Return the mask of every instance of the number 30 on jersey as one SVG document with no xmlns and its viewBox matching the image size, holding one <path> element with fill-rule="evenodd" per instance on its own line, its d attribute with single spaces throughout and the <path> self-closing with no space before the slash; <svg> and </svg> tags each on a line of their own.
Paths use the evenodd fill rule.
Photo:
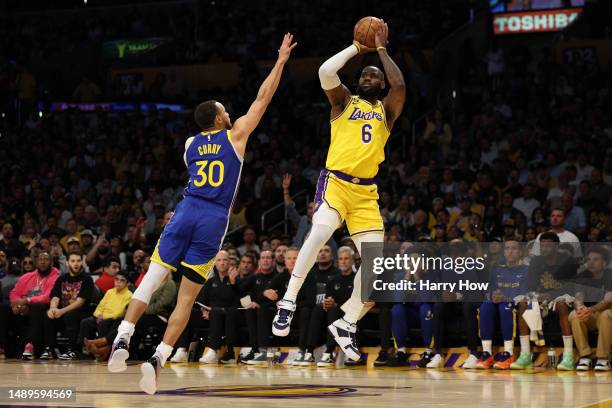
<svg viewBox="0 0 612 408">
<path fill-rule="evenodd" d="M 197 175 L 200 177 L 194 179 L 193 182 L 195 187 L 202 187 L 208 184 L 212 187 L 217 187 L 223 183 L 224 175 L 224 165 L 222 161 L 217 160 L 210 162 L 207 159 L 202 161 L 197 161 L 196 164 L 198 167 Z"/>
</svg>

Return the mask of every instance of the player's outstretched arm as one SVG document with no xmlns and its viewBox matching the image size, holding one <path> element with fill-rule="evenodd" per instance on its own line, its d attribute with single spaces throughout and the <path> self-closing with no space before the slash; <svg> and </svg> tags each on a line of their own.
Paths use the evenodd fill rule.
<svg viewBox="0 0 612 408">
<path fill-rule="evenodd" d="M 236 120 L 231 130 L 232 140 L 235 146 L 240 153 L 244 153 L 247 141 L 249 136 L 259 123 L 279 85 L 284 66 L 297 43 L 293 43 L 293 35 L 287 33 L 284 37 L 283 41 L 279 50 L 279 56 L 272 70 L 260 87 L 256 98 L 245 115 Z"/>
<path fill-rule="evenodd" d="M 402 112 L 405 100 L 406 88 L 404 78 L 399 68 L 387 53 L 386 48 L 388 41 L 388 28 L 387 24 L 383 22 L 380 30 L 375 35 L 375 42 L 378 54 L 381 60 L 390 88 L 388 94 L 383 101 L 385 110 L 388 129 L 392 129 L 395 122 Z"/>
<path fill-rule="evenodd" d="M 337 73 L 351 58 L 361 53 L 369 52 L 374 50 L 362 45 L 355 41 L 352 45 L 341 51 L 330 58 L 322 64 L 318 71 L 321 85 L 331 105 L 331 118 L 333 119 L 341 114 L 350 99 L 350 92 L 347 87 L 342 84 Z"/>
</svg>

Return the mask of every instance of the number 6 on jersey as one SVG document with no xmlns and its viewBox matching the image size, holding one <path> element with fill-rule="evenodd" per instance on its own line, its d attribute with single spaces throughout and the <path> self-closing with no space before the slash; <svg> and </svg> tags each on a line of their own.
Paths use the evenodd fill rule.
<svg viewBox="0 0 612 408">
<path fill-rule="evenodd" d="M 363 125 L 362 130 L 362 142 L 366 144 L 371 142 L 372 138 L 372 134 L 369 131 L 373 128 L 371 127 L 373 126 L 368 123 L 367 123 Z"/>
</svg>

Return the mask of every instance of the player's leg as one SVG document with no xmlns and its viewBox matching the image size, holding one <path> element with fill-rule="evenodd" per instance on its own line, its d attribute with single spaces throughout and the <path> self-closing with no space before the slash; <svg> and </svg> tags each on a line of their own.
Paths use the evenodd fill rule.
<svg viewBox="0 0 612 408">
<path fill-rule="evenodd" d="M 396 345 L 396 352 L 394 357 L 389 361 L 388 366 L 403 366 L 407 365 L 407 355 L 406 351 L 408 332 L 408 320 L 409 310 L 412 310 L 413 304 L 407 303 L 397 303 L 392 306 L 391 311 L 392 332 Z"/>
<path fill-rule="evenodd" d="M 557 365 L 557 369 L 563 371 L 574 371 L 573 341 L 573 338 L 569 321 L 570 307 L 567 302 L 560 300 L 555 302 L 555 310 L 558 316 L 559 323 L 561 330 L 564 348 L 562 361 Z"/>
<path fill-rule="evenodd" d="M 177 298 L 177 304 L 168 321 L 168 325 L 164 334 L 163 340 L 157 347 L 153 356 L 146 362 L 141 365 L 141 369 L 142 377 L 140 383 L 140 389 L 148 394 L 154 394 L 157 389 L 157 381 L 160 369 L 164 366 L 166 361 L 172 353 L 174 345 L 183 331 L 189 319 L 194 302 L 197 296 L 202 288 L 205 281 L 203 277 L 194 271 L 187 269 L 181 281 Z"/>
<path fill-rule="evenodd" d="M 515 310 L 512 302 L 502 302 L 496 305 L 498 313 L 504 344 L 504 351 L 500 359 L 494 364 L 494 368 L 499 369 L 509 369 L 514 360 L 513 352 L 514 346 L 515 318 Z"/>
<path fill-rule="evenodd" d="M 476 368 L 479 361 L 478 354 L 478 312 L 479 304 L 472 302 L 461 303 L 463 312 L 468 348 L 470 354 L 462 366 L 462 368 Z"/>
<path fill-rule="evenodd" d="M 595 367 L 595 371 L 611 371 L 610 362 L 610 349 L 612 345 L 612 309 L 608 309 L 595 314 L 594 315 L 594 319 L 596 323 L 598 334 L 596 353 L 597 360 Z"/>
<path fill-rule="evenodd" d="M 314 264 L 320 250 L 323 246 L 330 238 L 335 230 L 340 224 L 340 218 L 338 213 L 323 202 L 319 206 L 313 216 L 313 226 L 297 257 L 296 263 L 285 294 L 283 298 L 279 303 L 277 312 L 272 323 L 272 331 L 274 335 L 283 337 L 288 335 L 290 330 L 291 321 L 296 308 L 295 302 L 299 291 L 308 273 Z"/>
<path fill-rule="evenodd" d="M 530 335 L 529 337 L 530 330 L 528 325 L 523 316 L 528 307 L 527 301 L 520 301 L 517 306 L 518 314 L 518 325 L 520 345 L 520 353 L 518 359 L 510 365 L 510 369 L 524 369 L 533 367 L 532 357 L 530 349 Z"/>
<path fill-rule="evenodd" d="M 146 309 L 154 291 L 158 289 L 170 271 L 175 271 L 180 261 L 186 254 L 193 229 L 193 223 L 191 205 L 185 198 L 178 206 L 170 221 L 164 229 L 152 256 L 150 266 L 141 283 L 134 293 L 130 302 L 124 318 L 117 330 L 117 335 L 113 343 L 108 362 L 108 371 L 113 372 L 119 372 L 127 369 L 126 361 L 129 357 L 129 348 L 130 340 L 134 332 L 136 324 Z"/>
<path fill-rule="evenodd" d="M 392 329 L 391 312 L 392 303 L 377 303 L 379 310 L 378 318 L 380 334 L 380 352 L 373 364 L 378 367 L 387 365 L 389 361 L 389 350 L 391 346 Z"/>
<path fill-rule="evenodd" d="M 418 305 L 418 312 L 422 339 L 425 350 L 420 357 L 420 361 L 426 364 L 430 362 L 434 355 L 433 352 L 434 343 L 433 336 L 433 324 L 434 318 L 433 307 L 433 303 L 423 302 Z"/>
<path fill-rule="evenodd" d="M 483 369 L 487 369 L 493 366 L 494 360 L 492 350 L 492 341 L 494 332 L 495 324 L 496 305 L 491 302 L 485 302 L 481 304 L 479 313 L 480 321 L 479 331 L 482 344 L 483 352 L 480 360 L 477 364 L 476 368 Z"/>
<path fill-rule="evenodd" d="M 358 350 L 357 341 L 357 321 L 372 307 L 361 300 L 362 293 L 362 267 L 360 266 L 355 276 L 354 281 L 353 290 L 350 298 L 343 304 L 341 308 L 345 313 L 344 317 L 337 320 L 328 327 L 334 338 L 340 347 L 345 353 L 350 360 L 358 361 L 362 353 Z M 352 238 L 360 254 L 362 253 L 362 243 L 376 243 L 380 244 L 380 251 L 382 256 L 382 245 L 384 238 L 383 233 L 367 233 L 359 235 L 353 235 Z M 372 270 L 365 273 L 371 274 Z"/>
</svg>

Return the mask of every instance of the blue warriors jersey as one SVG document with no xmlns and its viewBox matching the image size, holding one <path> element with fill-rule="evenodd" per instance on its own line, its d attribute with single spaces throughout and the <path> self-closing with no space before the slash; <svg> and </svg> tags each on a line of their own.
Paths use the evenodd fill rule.
<svg viewBox="0 0 612 408">
<path fill-rule="evenodd" d="M 242 161 L 231 142 L 230 131 L 225 129 L 213 132 L 203 132 L 196 135 L 191 143 L 186 149 L 184 158 L 189 171 L 189 182 L 184 191 L 184 196 L 198 197 L 211 203 L 220 205 L 229 211 L 232 205 L 239 181 L 242 167 Z"/>
<path fill-rule="evenodd" d="M 527 289 L 528 269 L 528 265 L 521 265 L 511 266 L 501 265 L 494 269 L 491 275 L 491 281 L 490 290 L 492 292 L 498 289 L 502 292 L 508 301 L 512 301 L 517 296 L 525 294 Z"/>
<path fill-rule="evenodd" d="M 234 148 L 230 138 L 230 131 L 223 130 L 198 134 L 187 142 L 184 158 L 189 172 L 189 182 L 184 191 L 184 199 L 178 204 L 172 217 L 164 229 L 153 254 L 151 260 L 172 270 L 177 270 L 179 263 L 206 278 L 212 268 L 228 227 L 229 215 L 238 186 L 243 161 Z"/>
</svg>

